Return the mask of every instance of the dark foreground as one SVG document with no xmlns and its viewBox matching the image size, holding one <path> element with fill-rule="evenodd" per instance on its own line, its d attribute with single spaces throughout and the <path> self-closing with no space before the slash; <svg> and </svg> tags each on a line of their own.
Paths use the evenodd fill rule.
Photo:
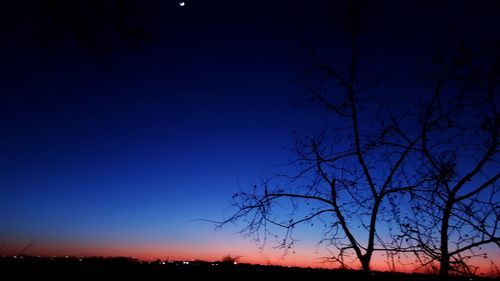
<svg viewBox="0 0 500 281">
<path fill-rule="evenodd" d="M 217 262 L 191 261 L 187 262 L 179 261 L 163 261 L 147 262 L 126 258 L 83 258 L 61 257 L 0 257 L 0 271 L 3 276 L 9 276 L 16 279 L 26 277 L 35 277 L 40 280 L 67 279 L 99 279 L 109 277 L 115 279 L 121 278 L 143 280 L 175 280 L 193 277 L 202 277 L 206 280 L 213 280 L 209 278 L 230 279 L 235 280 L 257 278 L 305 278 L 317 280 L 393 280 L 416 281 L 439 280 L 438 276 L 430 275 L 381 272 L 375 272 L 368 276 L 359 271 L 318 269 L 306 268 L 236 264 Z M 454 276 L 450 280 L 464 281 L 469 280 L 498 280 L 498 278 L 489 278 Z"/>
</svg>

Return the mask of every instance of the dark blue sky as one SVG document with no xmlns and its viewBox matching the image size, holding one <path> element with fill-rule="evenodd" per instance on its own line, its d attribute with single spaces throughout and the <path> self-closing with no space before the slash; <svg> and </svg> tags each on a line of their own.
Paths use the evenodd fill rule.
<svg viewBox="0 0 500 281">
<path fill-rule="evenodd" d="M 113 53 L 103 53 L 87 46 L 75 35 L 71 25 L 66 24 L 58 36 L 43 10 L 17 5 L 4 10 L 1 25 L 4 29 L 0 92 L 0 242 L 0 246 L 35 244 L 34 250 L 61 243 L 88 245 L 106 245 L 118 252 L 116 244 L 131 248 L 136 255 L 143 246 L 147 255 L 154 253 L 152 245 L 162 245 L 164 251 L 188 255 L 177 248 L 206 244 L 207 249 L 219 244 L 220 250 L 200 250 L 204 254 L 218 257 L 247 242 L 226 232 L 212 232 L 213 225 L 192 219 L 222 217 L 232 194 L 258 182 L 294 157 L 286 148 L 293 144 L 293 130 L 310 131 L 329 121 L 321 110 L 312 104 L 298 106 L 305 98 L 299 69 L 311 63 L 304 50 L 301 34 L 329 60 L 344 63 L 346 54 L 343 4 L 322 2 L 256 1 L 187 1 L 182 9 L 175 0 L 139 6 L 130 20 L 151 34 L 151 40 L 139 40 L 140 51 L 134 51 L 129 40 L 121 37 L 105 20 L 92 31 L 100 43 L 113 48 Z M 489 34 L 483 27 L 492 28 L 492 17 L 479 17 L 486 9 L 475 11 L 466 4 L 458 9 L 471 8 L 470 14 L 451 13 L 448 4 L 439 6 L 414 5 L 421 14 L 410 13 L 403 7 L 396 7 L 399 12 L 391 12 L 392 5 L 371 3 L 375 15 L 366 22 L 367 43 L 376 43 L 365 57 L 373 65 L 366 70 L 388 76 L 403 69 L 412 73 L 419 56 L 454 37 L 453 27 L 482 38 Z M 400 95 L 394 88 L 379 94 L 386 97 Z M 472 25 L 455 23 L 468 20 L 485 21 Z M 435 10 L 451 14 L 444 18 Z M 406 23 L 395 27 L 396 22 Z"/>
<path fill-rule="evenodd" d="M 212 248 L 210 240 L 228 240 L 212 231 L 213 225 L 193 219 L 221 219 L 233 193 L 254 183 L 291 158 L 284 148 L 292 142 L 292 130 L 305 114 L 293 108 L 302 90 L 296 78 L 296 43 L 291 30 L 282 31 L 280 26 L 229 17 L 221 20 L 190 3 L 182 10 L 174 3 L 157 5 L 173 18 L 157 18 L 146 28 L 154 35 L 154 43 L 141 42 L 142 51 L 134 53 L 123 47 L 121 41 L 110 42 L 118 51 L 110 55 L 94 54 L 69 34 L 68 38 L 49 38 L 55 46 L 38 46 L 34 23 L 18 22 L 18 32 L 7 41 L 2 88 L 1 188 L 0 219 L 3 225 L 0 236 L 7 246 L 34 243 L 33 251 L 49 248 L 58 242 L 80 245 L 106 244 L 109 254 L 116 254 L 117 250 L 108 250 L 118 243 L 124 243 L 137 254 L 138 243 L 148 245 L 141 255 L 160 254 L 151 250 L 152 245 L 163 245 L 165 255 L 188 255 L 174 247 L 190 247 L 201 239 L 207 241 L 205 248 Z M 17 21 L 30 21 L 33 10 Z M 92 255 L 92 250 L 80 250 Z M 214 256 L 225 254 L 219 250 Z"/>
</svg>

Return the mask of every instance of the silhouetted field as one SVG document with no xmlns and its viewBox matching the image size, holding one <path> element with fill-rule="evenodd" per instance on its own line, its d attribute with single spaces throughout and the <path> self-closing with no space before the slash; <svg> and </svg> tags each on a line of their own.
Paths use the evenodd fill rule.
<svg viewBox="0 0 500 281">
<path fill-rule="evenodd" d="M 235 264 L 220 262 L 190 261 L 162 261 L 148 262 L 127 258 L 85 258 L 63 257 L 17 257 L 0 257 L 0 271 L 3 276 L 11 276 L 16 279 L 26 277 L 35 277 L 40 280 L 85 278 L 99 279 L 109 277 L 115 279 L 120 278 L 144 280 L 164 280 L 193 277 L 214 278 L 230 278 L 234 280 L 241 278 L 245 279 L 254 278 L 315 278 L 314 280 L 343 280 L 403 280 L 407 281 L 420 280 L 440 280 L 434 275 L 375 272 L 368 277 L 362 271 L 321 269 L 241 264 Z M 494 278 L 454 276 L 449 280 L 499 280 Z"/>
</svg>

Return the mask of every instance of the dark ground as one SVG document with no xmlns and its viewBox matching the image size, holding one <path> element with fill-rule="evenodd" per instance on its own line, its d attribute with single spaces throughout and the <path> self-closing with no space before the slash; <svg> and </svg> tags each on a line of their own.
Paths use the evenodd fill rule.
<svg viewBox="0 0 500 281">
<path fill-rule="evenodd" d="M 67 279 L 100 279 L 108 277 L 115 279 L 164 280 L 195 277 L 201 277 L 206 280 L 231 278 L 232 280 L 245 279 L 266 278 L 302 278 L 318 280 L 397 280 L 414 281 L 418 280 L 427 281 L 440 279 L 433 275 L 375 272 L 369 277 L 359 271 L 319 269 L 241 264 L 234 264 L 219 262 L 189 261 L 188 265 L 180 261 L 164 261 L 147 262 L 125 258 L 96 258 L 36 257 L 0 257 L 0 271 L 2 276 L 7 276 L 11 279 L 22 279 L 26 277 L 35 277 L 40 280 Z M 498 278 L 462 277 L 453 276 L 450 280 L 499 280 Z"/>
</svg>

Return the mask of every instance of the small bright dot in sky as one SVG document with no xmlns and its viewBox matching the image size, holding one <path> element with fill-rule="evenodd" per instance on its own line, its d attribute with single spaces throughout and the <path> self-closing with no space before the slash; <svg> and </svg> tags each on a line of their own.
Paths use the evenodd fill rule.
<svg viewBox="0 0 500 281">
<path fill-rule="evenodd" d="M 183 7 L 185 6 L 185 2 L 179 2 L 179 4 L 182 8 Z"/>
</svg>

